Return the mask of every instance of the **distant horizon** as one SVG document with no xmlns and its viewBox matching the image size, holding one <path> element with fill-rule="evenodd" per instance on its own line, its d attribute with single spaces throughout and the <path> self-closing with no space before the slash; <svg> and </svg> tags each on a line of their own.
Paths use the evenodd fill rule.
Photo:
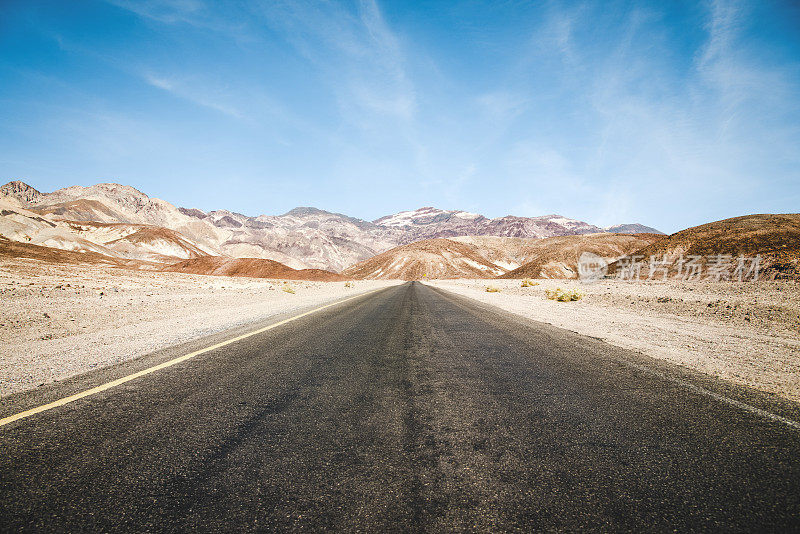
<svg viewBox="0 0 800 534">
<path fill-rule="evenodd" d="M 455 208 L 446 208 L 430 205 L 426 205 L 411 209 L 402 209 L 391 213 L 387 213 L 373 219 L 366 219 L 355 215 L 323 208 L 318 206 L 302 205 L 297 205 L 285 211 L 278 213 L 268 213 L 248 214 L 222 207 L 211 209 L 205 209 L 195 206 L 183 205 L 172 200 L 152 195 L 134 186 L 117 182 L 98 182 L 88 185 L 74 184 L 72 186 L 89 187 L 96 185 L 107 184 L 131 187 L 151 198 L 155 198 L 168 202 L 177 208 L 192 209 L 197 209 L 206 213 L 217 211 L 226 211 L 252 218 L 262 216 L 284 216 L 297 209 L 314 209 L 328 213 L 354 218 L 367 222 L 373 223 L 381 218 L 407 212 L 413 212 L 428 208 L 451 212 L 467 212 L 467 210 Z M 517 217 L 532 218 L 553 216 L 566 218 L 588 223 L 603 229 L 615 226 L 631 224 L 640 224 L 661 231 L 660 229 L 651 226 L 637 221 L 620 222 L 604 226 L 600 226 L 590 221 L 555 212 L 536 215 L 518 215 L 511 213 L 494 217 L 478 212 L 470 212 L 491 219 L 506 217 Z M 51 193 L 71 186 L 60 187 L 51 191 L 43 190 L 26 180 L 18 178 L 3 181 L 2 186 L 12 182 L 22 182 L 44 194 Z"/>
<path fill-rule="evenodd" d="M 177 205 L 249 213 L 284 213 L 294 206 L 310 205 L 368 220 L 426 205 L 480 213 L 490 218 L 556 213 L 602 227 L 635 222 L 670 233 L 704 223 L 752 213 L 791 213 L 800 205 L 800 7 L 791 1 L 713 0 L 690 3 L 600 1 L 532 3 L 460 2 L 421 4 L 384 0 L 335 1 L 323 3 L 256 1 L 239 4 L 194 0 L 88 0 L 81 3 L 5 1 L 0 29 L 0 169 L 44 191 L 108 181 L 125 184 Z"/>
<path fill-rule="evenodd" d="M 463 209 L 437 206 L 429 204 L 410 209 L 401 209 L 369 219 L 352 214 L 318 206 L 306 205 L 297 205 L 284 211 L 272 213 L 263 212 L 254 214 L 250 214 L 223 207 L 207 209 L 196 206 L 185 205 L 173 200 L 153 195 L 135 186 L 118 182 L 97 182 L 86 185 L 80 184 L 67 185 L 51 190 L 44 190 L 36 186 L 29 181 L 21 178 L 12 178 L 2 181 L 1 186 L 15 181 L 22 182 L 44 194 L 51 193 L 58 190 L 73 186 L 90 187 L 94 185 L 109 184 L 132 187 L 151 198 L 155 198 L 166 201 L 178 208 L 191 209 L 197 209 L 207 213 L 218 211 L 226 211 L 253 218 L 260 216 L 283 216 L 297 209 L 315 209 L 329 213 L 350 217 L 372 223 L 381 218 L 405 212 L 412 212 L 427 208 L 431 208 L 446 211 L 454 211 L 469 212 Z M 623 221 L 601 226 L 590 220 L 561 213 L 554 212 L 528 215 L 520 215 L 512 213 L 507 213 L 503 215 L 492 216 L 479 212 L 472 212 L 490 219 L 495 219 L 509 216 L 514 217 L 532 218 L 552 216 L 558 216 L 588 223 L 603 229 L 615 226 L 634 224 L 646 226 L 668 235 L 690 228 L 726 219 L 756 215 L 783 215 L 800 213 L 796 211 L 789 211 L 785 212 L 761 212 L 743 213 L 720 219 L 709 220 L 688 226 L 672 231 L 665 231 L 660 228 L 641 221 Z"/>
</svg>

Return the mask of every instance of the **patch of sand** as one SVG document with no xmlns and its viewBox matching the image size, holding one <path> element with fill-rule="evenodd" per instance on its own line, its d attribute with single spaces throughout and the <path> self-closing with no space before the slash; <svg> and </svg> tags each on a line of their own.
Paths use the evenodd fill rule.
<svg viewBox="0 0 800 534">
<path fill-rule="evenodd" d="M 800 284 L 794 281 L 728 282 L 701 282 L 663 281 L 631 282 L 608 280 L 586 285 L 574 280 L 538 280 L 535 287 L 522 288 L 519 280 L 439 280 L 426 283 L 497 307 L 522 316 L 576 332 L 600 338 L 614 345 L 639 351 L 645 354 L 795 401 L 800 401 Z M 559 288 L 581 290 L 585 295 L 580 301 L 559 302 L 546 299 L 545 290 Z M 485 292 L 487 284 L 501 288 L 499 293 Z"/>
</svg>

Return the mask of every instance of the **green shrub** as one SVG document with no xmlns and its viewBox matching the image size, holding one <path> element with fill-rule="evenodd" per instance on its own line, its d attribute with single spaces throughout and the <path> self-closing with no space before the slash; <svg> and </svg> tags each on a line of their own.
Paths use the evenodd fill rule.
<svg viewBox="0 0 800 534">
<path fill-rule="evenodd" d="M 575 301 L 579 300 L 584 296 L 581 292 L 577 290 L 564 290 L 560 288 L 556 288 L 555 290 L 546 290 L 545 293 L 548 299 L 555 300 L 560 302 L 564 302 Z"/>
<path fill-rule="evenodd" d="M 284 286 L 282 290 L 285 292 L 292 294 L 295 294 L 295 290 L 289 285 L 288 284 Z"/>
</svg>

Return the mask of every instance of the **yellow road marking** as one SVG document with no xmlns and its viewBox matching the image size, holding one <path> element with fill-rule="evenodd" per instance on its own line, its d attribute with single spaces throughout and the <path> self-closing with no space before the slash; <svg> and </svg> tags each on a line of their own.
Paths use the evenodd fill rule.
<svg viewBox="0 0 800 534">
<path fill-rule="evenodd" d="M 385 288 L 380 288 L 322 306 L 256 330 L 176 358 L 98 386 L 22 412 L 0 419 L 0 427 L 24 418 L 58 407 L 68 404 L 81 399 L 104 391 L 155 372 L 175 365 L 200 355 L 248 338 L 325 309 L 378 291 Z"/>
</svg>

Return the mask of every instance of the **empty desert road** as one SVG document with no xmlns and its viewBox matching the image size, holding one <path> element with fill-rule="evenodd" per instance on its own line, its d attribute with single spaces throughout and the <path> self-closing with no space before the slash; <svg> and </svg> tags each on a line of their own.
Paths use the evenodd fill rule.
<svg viewBox="0 0 800 534">
<path fill-rule="evenodd" d="M 627 364 L 632 355 L 596 340 L 513 317 L 419 283 L 406 283 L 348 301 L 87 398 L 0 427 L 0 530 L 5 531 L 416 531 L 600 530 L 605 531 L 787 531 L 800 529 L 800 429 L 746 411 Z"/>
</svg>

